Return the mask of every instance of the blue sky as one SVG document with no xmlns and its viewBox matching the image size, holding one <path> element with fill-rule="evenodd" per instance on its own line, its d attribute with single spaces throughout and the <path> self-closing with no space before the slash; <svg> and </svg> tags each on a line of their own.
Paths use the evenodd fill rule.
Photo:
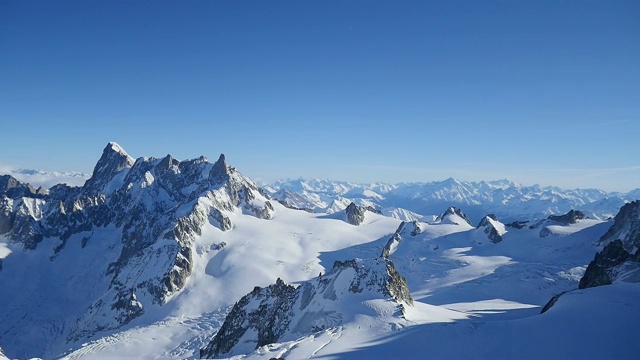
<svg viewBox="0 0 640 360">
<path fill-rule="evenodd" d="M 0 1 L 0 165 L 48 170 L 90 172 L 107 142 L 116 141 L 134 157 L 171 155 L 183 159 L 204 155 L 214 160 L 224 152 L 230 164 L 260 181 L 303 176 L 368 182 L 431 181 L 453 177 L 465 180 L 486 180 L 506 178 L 523 183 L 624 191 L 640 187 L 640 2 L 634 1 L 192 1 Z"/>
</svg>

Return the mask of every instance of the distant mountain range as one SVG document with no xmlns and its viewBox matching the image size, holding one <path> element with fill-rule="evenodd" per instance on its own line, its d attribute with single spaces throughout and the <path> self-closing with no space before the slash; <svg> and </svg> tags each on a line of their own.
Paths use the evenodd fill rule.
<svg viewBox="0 0 640 360">
<path fill-rule="evenodd" d="M 504 221 L 515 221 L 525 219 L 541 219 L 553 214 L 565 213 L 570 210 L 579 210 L 593 218 L 606 219 L 614 216 L 623 204 L 640 199 L 640 188 L 625 193 L 619 192 L 608 192 L 597 189 L 567 189 L 551 186 L 525 186 L 509 180 L 479 181 L 462 181 L 451 178 L 441 181 L 404 183 L 391 184 L 387 183 L 357 183 L 345 181 L 324 179 L 298 179 L 280 180 L 262 185 L 264 192 L 289 207 L 330 214 L 344 210 L 351 202 L 363 206 L 371 206 L 385 215 L 406 221 L 434 219 L 445 207 L 452 206 L 463 208 L 469 217 L 475 221 L 482 219 L 486 214 L 493 213 Z M 27 169 L 14 169 L 7 173 L 20 181 L 36 187 L 49 188 L 60 183 L 65 183 L 70 186 L 82 186 L 92 175 L 79 172 L 51 172 Z"/>
<path fill-rule="evenodd" d="M 598 219 L 613 217 L 624 204 L 640 198 L 640 188 L 627 193 L 607 192 L 596 189 L 579 189 L 569 190 L 556 187 L 528 186 L 521 185 L 508 180 L 469 182 L 450 178 L 442 181 L 415 183 L 383 184 L 385 183 L 362 184 L 321 179 L 313 179 L 281 180 L 263 187 L 267 193 L 287 206 L 319 212 L 331 213 L 344 210 L 349 203 L 353 202 L 359 205 L 373 207 L 385 214 L 405 221 L 431 219 L 449 205 L 463 208 L 468 216 L 476 222 L 491 212 L 503 221 L 532 220 L 545 218 L 552 214 L 561 214 L 573 209 L 582 211 L 590 217 Z"/>
<path fill-rule="evenodd" d="M 30 169 L 5 169 L 4 173 L 12 176 L 21 182 L 28 183 L 36 188 L 39 187 L 48 188 L 61 183 L 65 183 L 70 186 L 82 186 L 84 183 L 91 175 L 85 173 L 72 171 L 68 172 L 46 171 Z"/>
</svg>

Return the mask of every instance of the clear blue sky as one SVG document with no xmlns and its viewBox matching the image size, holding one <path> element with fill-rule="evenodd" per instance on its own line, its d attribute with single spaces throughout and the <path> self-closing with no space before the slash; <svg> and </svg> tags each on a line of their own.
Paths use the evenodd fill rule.
<svg viewBox="0 0 640 360">
<path fill-rule="evenodd" d="M 358 181 L 433 181 L 452 177 L 468 180 L 510 179 L 524 183 L 625 191 L 640 187 L 640 1 L 513 1 L 493 1 L 0 1 L 0 165 L 63 171 L 70 170 L 90 172 L 107 142 L 116 141 L 134 157 L 171 155 L 183 159 L 204 155 L 213 160 L 225 152 L 228 162 L 249 176 L 264 180 L 303 176 Z"/>
</svg>

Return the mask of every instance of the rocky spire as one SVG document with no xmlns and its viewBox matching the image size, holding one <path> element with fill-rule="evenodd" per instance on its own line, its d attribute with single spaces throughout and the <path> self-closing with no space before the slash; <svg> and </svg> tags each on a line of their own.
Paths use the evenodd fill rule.
<svg viewBox="0 0 640 360">
<path fill-rule="evenodd" d="M 347 217 L 347 223 L 357 226 L 361 224 L 364 221 L 365 217 L 366 208 L 358 206 L 352 201 L 345 210 Z"/>
<path fill-rule="evenodd" d="M 86 181 L 83 188 L 83 192 L 91 195 L 100 193 L 111 192 L 115 189 L 107 185 L 116 185 L 111 182 L 118 174 L 131 168 L 136 160 L 131 157 L 115 142 L 109 142 L 102 152 L 102 156 L 98 161 L 93 171 L 91 178 Z"/>
<path fill-rule="evenodd" d="M 213 165 L 209 174 L 209 178 L 212 182 L 217 183 L 227 181 L 229 178 L 229 171 L 225 156 L 224 154 L 221 154 L 217 161 Z"/>
</svg>

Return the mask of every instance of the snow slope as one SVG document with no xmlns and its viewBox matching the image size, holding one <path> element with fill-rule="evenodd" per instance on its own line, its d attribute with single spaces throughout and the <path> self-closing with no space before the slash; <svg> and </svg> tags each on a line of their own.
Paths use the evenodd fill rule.
<svg viewBox="0 0 640 360">
<path fill-rule="evenodd" d="M 204 347 L 221 324 L 230 306 L 256 286 L 267 286 L 279 278 L 292 283 L 312 278 L 327 271 L 332 264 L 320 263 L 319 254 L 324 251 L 338 251 L 347 247 L 364 244 L 387 237 L 398 226 L 399 220 L 370 213 L 365 223 L 356 228 L 340 219 L 327 218 L 322 215 L 288 209 L 279 204 L 274 204 L 275 215 L 272 220 L 267 221 L 237 213 L 230 216 L 235 226 L 232 231 L 224 232 L 211 225 L 207 225 L 202 234 L 195 242 L 194 270 L 183 291 L 171 298 L 169 302 L 155 314 L 148 314 L 131 322 L 125 330 L 81 344 L 80 348 L 65 356 L 70 359 L 89 358 L 137 357 L 142 353 L 154 358 L 183 358 L 196 356 L 200 348 Z M 221 242 L 227 245 L 221 250 L 216 249 Z"/>
<path fill-rule="evenodd" d="M 452 313 L 425 308 L 424 312 L 431 315 L 431 321 L 419 322 L 405 328 L 381 329 L 376 322 L 363 321 L 336 329 L 315 334 L 292 342 L 275 344 L 265 347 L 247 356 L 233 359 L 269 359 L 273 357 L 283 357 L 289 359 L 315 358 L 326 359 L 488 359 L 636 359 L 640 345 L 637 340 L 636 332 L 640 312 L 634 311 L 640 304 L 640 286 L 636 284 L 618 284 L 609 286 L 577 291 L 562 297 L 554 307 L 545 314 L 504 321 L 483 321 L 475 317 L 465 317 L 463 312 L 455 318 Z M 377 330 L 362 331 L 363 327 Z"/>
<path fill-rule="evenodd" d="M 568 292 L 547 312 L 540 314 L 541 307 L 556 293 L 575 289 L 587 262 L 594 252 L 593 241 L 612 224 L 591 220 L 584 220 L 568 226 L 561 233 L 540 238 L 537 229 L 510 230 L 500 244 L 483 241 L 475 230 L 456 231 L 460 225 L 442 224 L 418 224 L 401 228 L 402 239 L 391 257 L 399 271 L 406 276 L 415 300 L 414 308 L 409 308 L 405 321 L 361 316 L 346 324 L 292 341 L 265 346 L 241 358 L 254 359 L 268 359 L 273 357 L 357 359 L 366 358 L 510 359 L 515 358 L 535 359 L 598 358 L 634 359 L 640 347 L 634 336 L 640 314 L 636 309 L 640 304 L 640 283 L 620 282 L 610 286 Z M 361 246 L 341 251 L 354 252 Z"/>
<path fill-rule="evenodd" d="M 194 358 L 215 336 L 233 305 L 257 286 L 267 287 L 279 278 L 295 287 L 326 274 L 338 260 L 389 258 L 408 284 L 414 304 L 402 310 L 380 297 L 339 297 L 328 307 L 318 299 L 317 308 L 344 313 L 338 321 L 326 321 L 326 326 L 287 331 L 281 342 L 235 352 L 239 358 L 516 358 L 633 357 L 640 349 L 631 326 L 638 323 L 638 286 L 634 276 L 610 286 L 575 291 L 587 265 L 602 246 L 597 242 L 612 224 L 612 220 L 578 219 L 574 224 L 548 220 L 532 221 L 521 227 L 511 226 L 498 214 L 513 211 L 520 221 L 551 211 L 589 199 L 598 202 L 599 191 L 563 191 L 553 188 L 523 189 L 509 182 L 465 183 L 451 179 L 438 184 L 371 185 L 361 189 L 350 183 L 298 182 L 308 196 L 296 199 L 298 206 L 317 195 L 334 214 L 316 213 L 293 209 L 268 198 L 251 181 L 226 164 L 223 155 L 214 165 L 203 158 L 180 162 L 174 159 L 131 158 L 116 144 L 109 144 L 91 179 L 81 188 L 58 186 L 36 197 L 0 195 L 0 243 L 0 346 L 8 357 L 31 357 L 81 359 L 144 358 L 155 359 Z M 486 198 L 494 199 L 498 217 L 486 221 L 500 235 L 500 242 L 490 239 L 484 227 L 475 228 L 455 205 L 464 202 L 477 213 Z M 349 197 L 361 197 L 354 203 L 379 209 L 386 202 L 405 201 L 383 211 L 386 216 L 367 210 L 357 226 L 348 223 L 344 208 L 350 204 Z M 447 204 L 429 203 L 432 211 L 412 213 L 408 210 L 436 198 Z M 538 314 L 552 296 L 567 291 L 547 313 Z M 405 217 L 413 222 L 403 222 L 391 216 Z"/>
</svg>

